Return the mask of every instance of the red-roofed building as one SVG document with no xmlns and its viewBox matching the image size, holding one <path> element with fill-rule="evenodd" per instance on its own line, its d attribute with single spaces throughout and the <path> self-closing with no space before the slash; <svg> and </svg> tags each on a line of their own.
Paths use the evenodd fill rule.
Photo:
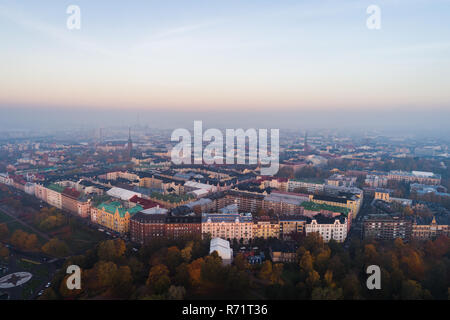
<svg viewBox="0 0 450 320">
<path fill-rule="evenodd" d="M 77 214 L 82 217 L 85 218 L 89 217 L 90 215 L 91 204 L 89 200 L 85 200 L 80 198 L 81 194 L 80 192 L 73 188 L 66 188 L 61 192 L 62 204 L 62 209 L 72 213 Z"/>
<path fill-rule="evenodd" d="M 15 176 L 11 176 L 11 177 L 13 181 L 13 186 L 18 189 L 22 191 L 25 191 L 25 187 L 26 181 L 23 176 L 19 175 L 13 175 Z"/>
<path fill-rule="evenodd" d="M 151 200 L 146 199 L 139 197 L 136 195 L 129 199 L 130 206 L 138 205 L 142 206 L 144 209 L 154 208 L 152 207 L 160 206 L 160 204 Z"/>
<path fill-rule="evenodd" d="M 61 194 L 62 198 L 62 209 L 73 213 L 77 213 L 78 215 L 78 199 L 80 196 L 80 192 L 73 188 L 65 188 Z"/>
</svg>

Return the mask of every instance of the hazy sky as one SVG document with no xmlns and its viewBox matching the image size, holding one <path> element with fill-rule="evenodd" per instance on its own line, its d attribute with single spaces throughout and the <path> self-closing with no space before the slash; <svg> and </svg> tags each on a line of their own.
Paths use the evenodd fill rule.
<svg viewBox="0 0 450 320">
<path fill-rule="evenodd" d="M 325 1 L 241 0 L 118 1 L 80 0 L 62 1 L 0 0 L 0 105 L 4 126 L 10 110 L 31 110 L 39 118 L 39 109 L 71 110 L 75 108 L 130 111 L 134 120 L 139 109 L 146 114 L 154 110 L 167 113 L 212 111 L 232 112 L 242 120 L 238 113 L 259 110 L 263 113 L 284 110 L 290 112 L 353 112 L 374 114 L 394 109 L 418 114 L 428 112 L 449 116 L 450 107 L 450 0 Z M 376 3 L 381 9 L 381 30 L 370 30 L 366 27 L 367 7 Z M 66 9 L 71 3 L 81 7 L 81 30 L 68 30 Z"/>
</svg>

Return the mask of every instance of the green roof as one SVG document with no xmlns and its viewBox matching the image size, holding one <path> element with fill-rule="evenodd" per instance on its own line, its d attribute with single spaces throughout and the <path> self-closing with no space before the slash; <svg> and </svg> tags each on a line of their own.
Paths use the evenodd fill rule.
<svg viewBox="0 0 450 320">
<path fill-rule="evenodd" d="M 341 213 L 347 216 L 350 211 L 348 208 L 336 206 L 333 206 L 325 204 L 319 204 L 314 202 L 308 201 L 306 201 L 301 204 L 306 210 L 317 211 L 325 210 L 333 212 Z"/>
<path fill-rule="evenodd" d="M 139 205 L 134 206 L 136 207 L 128 208 L 124 208 L 120 202 L 116 201 L 115 202 L 103 203 L 102 203 L 96 207 L 99 209 L 104 209 L 107 213 L 114 214 L 117 210 L 120 216 L 120 217 L 124 217 L 127 211 L 131 216 L 132 216 L 138 212 L 143 210 L 143 207 Z"/>
<path fill-rule="evenodd" d="M 50 184 L 47 188 L 57 192 L 62 193 L 65 188 L 57 184 Z"/>
<path fill-rule="evenodd" d="M 323 179 L 317 178 L 293 178 L 295 179 L 290 179 L 288 180 L 294 181 L 306 183 L 319 184 L 324 184 L 324 183 Z"/>
</svg>

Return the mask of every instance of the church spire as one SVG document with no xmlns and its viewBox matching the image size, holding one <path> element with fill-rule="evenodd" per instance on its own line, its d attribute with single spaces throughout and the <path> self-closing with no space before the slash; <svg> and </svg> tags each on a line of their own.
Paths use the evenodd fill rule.
<svg viewBox="0 0 450 320">
<path fill-rule="evenodd" d="M 308 139 L 308 135 L 307 131 L 305 131 L 304 144 L 304 153 L 309 153 Z"/>
<path fill-rule="evenodd" d="M 127 145 L 127 151 L 128 155 L 127 153 L 129 159 L 131 159 L 132 153 L 132 146 L 131 131 L 131 127 L 129 127 L 129 137 Z"/>
</svg>

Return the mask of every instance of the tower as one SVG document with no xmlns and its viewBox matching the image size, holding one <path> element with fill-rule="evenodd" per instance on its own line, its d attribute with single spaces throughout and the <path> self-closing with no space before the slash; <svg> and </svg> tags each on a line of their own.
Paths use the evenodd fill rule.
<svg viewBox="0 0 450 320">
<path fill-rule="evenodd" d="M 305 153 L 309 153 L 309 148 L 307 140 L 308 136 L 307 131 L 305 131 L 304 146 L 304 151 Z"/>
<path fill-rule="evenodd" d="M 127 154 L 129 159 L 131 159 L 132 153 L 132 148 L 131 131 L 131 127 L 129 127 L 129 136 L 127 146 Z"/>
</svg>

